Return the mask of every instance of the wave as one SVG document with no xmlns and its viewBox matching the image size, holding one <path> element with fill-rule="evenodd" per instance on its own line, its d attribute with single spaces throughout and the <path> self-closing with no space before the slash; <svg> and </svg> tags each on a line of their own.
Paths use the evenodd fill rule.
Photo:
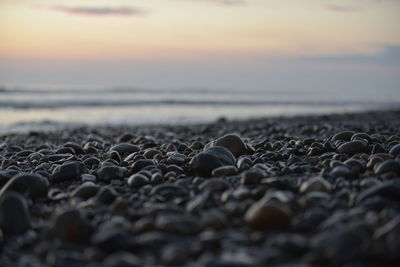
<svg viewBox="0 0 400 267">
<path fill-rule="evenodd" d="M 388 103 L 365 101 L 294 101 L 279 101 L 257 100 L 217 100 L 213 101 L 207 100 L 176 100 L 172 99 L 156 100 L 127 100 L 119 99 L 121 100 L 107 101 L 78 100 L 74 101 L 53 101 L 49 102 L 45 101 L 32 101 L 28 100 L 22 101 L 0 101 L 0 108 L 25 109 L 56 109 L 61 108 L 86 107 L 113 107 L 158 106 L 333 106 L 337 107 L 344 106 L 390 106 L 399 105 L 396 102 Z"/>
</svg>

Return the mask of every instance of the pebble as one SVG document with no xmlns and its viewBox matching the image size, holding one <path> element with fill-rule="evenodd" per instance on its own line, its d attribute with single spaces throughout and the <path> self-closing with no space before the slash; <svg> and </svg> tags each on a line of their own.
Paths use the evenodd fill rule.
<svg viewBox="0 0 400 267">
<path fill-rule="evenodd" d="M 0 195 L 0 227 L 2 232 L 7 235 L 16 235 L 23 234 L 31 228 L 31 225 L 26 200 L 23 196 L 18 193 L 14 192 L 5 192 Z"/>
<path fill-rule="evenodd" d="M 397 174 L 400 175 L 400 162 L 393 160 L 388 160 L 376 165 L 375 164 L 374 170 L 375 174 L 380 175 L 385 173 L 392 172 Z"/>
<path fill-rule="evenodd" d="M 214 169 L 224 166 L 229 165 L 235 165 L 235 158 L 230 151 L 223 147 L 216 146 L 207 149 L 199 153 L 192 158 L 189 164 L 190 168 L 191 168 L 192 172 L 198 175 L 206 177 L 210 177 Z"/>
<path fill-rule="evenodd" d="M 213 177 L 230 176 L 237 175 L 239 171 L 238 170 L 235 166 L 231 166 L 227 165 L 229 166 L 224 166 L 217 168 L 212 171 L 212 175 Z"/>
<path fill-rule="evenodd" d="M 8 181 L 2 188 L 0 192 L 0 196 L 4 194 L 5 191 L 14 191 L 22 194 L 32 199 L 45 197 L 47 196 L 49 181 L 39 175 L 26 173 L 22 173 L 15 176 Z"/>
<path fill-rule="evenodd" d="M 332 137 L 332 141 L 350 141 L 351 138 L 354 134 L 354 132 L 350 131 L 344 131 L 340 132 L 336 134 Z"/>
<path fill-rule="evenodd" d="M 133 174 L 133 175 L 129 177 L 128 181 L 128 185 L 133 188 L 139 188 L 149 183 L 149 179 L 145 176 L 139 173 L 137 174 Z"/>
<path fill-rule="evenodd" d="M 247 147 L 245 143 L 241 138 L 239 135 L 233 134 L 228 134 L 224 136 L 217 139 L 211 143 L 211 146 L 220 146 L 224 147 L 230 151 L 235 157 L 238 157 L 242 155 L 247 154 Z"/>
<path fill-rule="evenodd" d="M 394 182 L 384 182 L 386 183 L 379 184 L 375 186 L 371 187 L 364 191 L 360 193 L 358 197 L 358 201 L 362 201 L 373 197 L 378 196 L 392 200 L 396 201 L 400 201 L 400 185 Z"/>
<path fill-rule="evenodd" d="M 302 183 L 299 190 L 301 193 L 318 192 L 330 192 L 332 188 L 332 186 L 328 181 L 321 177 L 317 176 L 318 177 L 314 177 Z"/>
<path fill-rule="evenodd" d="M 72 180 L 79 179 L 84 170 L 84 164 L 80 162 L 76 161 L 72 161 L 74 162 L 67 162 L 62 165 L 55 168 L 53 172 L 50 177 L 51 182 L 60 182 L 68 180 Z"/>
<path fill-rule="evenodd" d="M 86 200 L 94 196 L 98 193 L 100 187 L 92 182 L 85 182 L 82 184 L 73 191 L 71 195 L 74 197 L 80 198 L 81 199 Z"/>
<path fill-rule="evenodd" d="M 137 146 L 129 143 L 120 143 L 115 145 L 110 148 L 110 151 L 115 151 L 117 152 L 123 157 L 129 154 L 139 151 L 141 149 Z"/>
<path fill-rule="evenodd" d="M 116 179 L 119 180 L 120 180 L 124 179 L 127 171 L 126 172 L 126 168 L 114 166 L 106 166 L 101 168 L 96 171 L 96 175 L 97 177 L 100 181 L 109 182 Z"/>
<path fill-rule="evenodd" d="M 400 144 L 398 144 L 394 146 L 390 149 L 389 153 L 395 157 L 399 156 L 400 154 Z"/>
<path fill-rule="evenodd" d="M 66 211 L 65 211 L 58 215 L 55 220 L 53 227 L 53 231 L 55 236 L 63 240 L 80 243 L 88 241 L 92 232 L 92 228 L 82 214 L 81 210 L 75 209 L 71 209 Z"/>
<path fill-rule="evenodd" d="M 356 140 L 354 141 L 347 142 L 339 146 L 340 147 L 336 150 L 340 153 L 342 153 L 352 155 L 359 153 L 366 152 L 367 149 L 367 145 L 364 141 Z"/>
<path fill-rule="evenodd" d="M 250 169 L 243 172 L 242 171 L 240 182 L 242 184 L 249 185 L 253 185 L 260 184 L 261 180 L 264 178 L 264 174 L 259 170 L 254 168 L 255 169 Z"/>
<path fill-rule="evenodd" d="M 283 229 L 288 229 L 291 224 L 291 216 L 288 208 L 281 204 L 270 202 L 265 203 L 264 201 L 260 201 L 253 204 L 247 211 L 245 215 L 245 220 L 248 225 L 252 230 L 259 231 L 267 231 Z"/>
</svg>

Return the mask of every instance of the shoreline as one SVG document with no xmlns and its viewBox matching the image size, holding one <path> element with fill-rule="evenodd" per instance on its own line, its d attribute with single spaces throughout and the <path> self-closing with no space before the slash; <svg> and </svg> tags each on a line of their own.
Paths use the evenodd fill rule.
<svg viewBox="0 0 400 267">
<path fill-rule="evenodd" d="M 276 114 L 268 116 L 252 116 L 245 118 L 226 118 L 224 115 L 216 119 L 208 119 L 191 121 L 188 119 L 184 121 L 177 120 L 173 120 L 170 122 L 156 122 L 144 123 L 140 121 L 136 123 L 134 122 L 124 123 L 120 122 L 112 123 L 95 123 L 73 122 L 59 122 L 46 120 L 42 121 L 23 122 L 6 125 L 0 125 L 0 135 L 15 134 L 25 134 L 31 131 L 34 132 L 49 132 L 87 128 L 93 129 L 98 128 L 126 128 L 143 127 L 147 128 L 172 126 L 176 127 L 185 126 L 196 126 L 212 124 L 219 121 L 226 121 L 231 123 L 244 124 L 247 122 L 255 122 L 265 120 L 276 120 L 276 121 L 296 119 L 297 118 L 304 120 L 311 118 L 316 119 L 325 117 L 334 118 L 338 118 L 357 115 L 366 116 L 372 115 L 375 116 L 385 116 L 385 114 L 398 113 L 400 112 L 400 108 L 392 108 L 394 107 L 386 109 L 375 109 L 340 112 L 326 112 L 315 114 L 310 113 L 300 114 L 290 114 L 282 115 Z"/>
<path fill-rule="evenodd" d="M 151 125 L 89 126 L 46 131 L 0 134 L 0 266 L 18 266 L 28 261 L 39 266 L 107 266 L 249 266 L 342 266 L 346 265 L 371 266 L 393 265 L 400 260 L 398 253 L 400 230 L 400 110 L 355 113 L 262 118 L 243 120 L 220 119 L 212 122 L 188 125 Z"/>
</svg>

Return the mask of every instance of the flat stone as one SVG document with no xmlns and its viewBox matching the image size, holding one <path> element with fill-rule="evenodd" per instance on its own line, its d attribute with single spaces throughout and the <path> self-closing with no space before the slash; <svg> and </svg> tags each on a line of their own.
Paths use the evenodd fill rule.
<svg viewBox="0 0 400 267">
<path fill-rule="evenodd" d="M 217 168 L 212 171 L 212 176 L 215 177 L 228 176 L 232 176 L 238 174 L 238 169 L 234 166 L 224 166 Z"/>
<path fill-rule="evenodd" d="M 128 143 L 122 143 L 114 145 L 110 149 L 110 151 L 115 151 L 117 152 L 123 157 L 132 153 L 139 151 L 141 149 L 136 145 L 135 145 Z"/>
<path fill-rule="evenodd" d="M 96 195 L 99 190 L 100 187 L 92 182 L 86 182 L 82 184 L 73 191 L 71 195 L 74 197 L 75 197 L 86 200 Z"/>
<path fill-rule="evenodd" d="M 347 142 L 339 146 L 340 147 L 336 150 L 340 153 L 348 154 L 351 155 L 359 153 L 366 152 L 367 148 L 367 144 L 364 142 L 359 140 L 355 140 L 353 141 Z"/>
</svg>

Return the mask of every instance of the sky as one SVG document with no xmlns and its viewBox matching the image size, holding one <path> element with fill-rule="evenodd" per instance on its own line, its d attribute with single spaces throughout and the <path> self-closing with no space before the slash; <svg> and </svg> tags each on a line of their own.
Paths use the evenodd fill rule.
<svg viewBox="0 0 400 267">
<path fill-rule="evenodd" d="M 0 0 L 0 85 L 88 85 L 166 88 L 224 88 L 245 89 L 334 90 L 338 88 L 378 90 L 382 87 L 400 91 L 400 1 L 396 0 L 141 0 L 36 0 Z"/>
</svg>

